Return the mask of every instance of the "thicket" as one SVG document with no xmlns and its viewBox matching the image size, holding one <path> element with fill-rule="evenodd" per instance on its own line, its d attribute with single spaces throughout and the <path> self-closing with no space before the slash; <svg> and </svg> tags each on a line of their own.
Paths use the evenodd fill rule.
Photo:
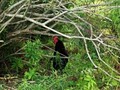
<svg viewBox="0 0 120 90">
<path fill-rule="evenodd" d="M 119 0 L 86 0 L 1 0 L 0 3 L 0 64 L 0 89 L 4 89 L 33 90 L 111 90 L 119 90 L 120 88 L 120 36 L 119 38 L 120 32 L 120 22 L 119 18 L 120 12 L 119 6 L 120 2 Z M 64 71 L 64 75 L 59 75 L 56 77 L 54 73 L 54 69 L 52 67 L 52 63 L 49 61 L 52 56 L 53 58 L 54 46 L 52 40 L 52 36 L 59 36 L 64 43 L 69 54 L 69 61 Z"/>
</svg>

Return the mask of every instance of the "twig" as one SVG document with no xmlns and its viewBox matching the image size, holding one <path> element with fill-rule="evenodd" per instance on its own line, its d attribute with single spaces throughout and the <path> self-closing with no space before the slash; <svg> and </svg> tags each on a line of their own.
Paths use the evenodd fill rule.
<svg viewBox="0 0 120 90">
<path fill-rule="evenodd" d="M 56 16 L 43 23 L 44 25 L 45 23 L 45 25 L 49 23 L 55 19 L 68 12 L 69 11 L 65 11 Z"/>
<path fill-rule="evenodd" d="M 117 73 L 118 74 L 120 74 L 120 73 L 115 70 L 111 67 L 104 61 L 103 61 L 97 48 L 97 45 L 92 41 L 93 44 L 97 53 L 99 60 L 103 63 L 109 68 L 113 71 Z"/>
<path fill-rule="evenodd" d="M 19 8 L 17 12 L 6 22 L 1 26 L 0 34 L 3 30 L 4 30 L 7 25 L 14 19 L 15 15 L 19 13 L 21 9 L 23 8 L 25 4 L 24 3 L 21 7 L 21 8 Z"/>
<path fill-rule="evenodd" d="M 5 42 L 2 40 L 0 40 L 0 42 Z"/>
</svg>

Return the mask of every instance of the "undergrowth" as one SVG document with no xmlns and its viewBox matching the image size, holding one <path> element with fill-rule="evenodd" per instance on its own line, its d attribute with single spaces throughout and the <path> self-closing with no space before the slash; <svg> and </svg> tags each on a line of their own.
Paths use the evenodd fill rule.
<svg viewBox="0 0 120 90">
<path fill-rule="evenodd" d="M 26 42 L 22 51 L 25 54 L 21 56 L 23 57 L 16 57 L 12 58 L 12 64 L 11 68 L 18 73 L 18 77 L 19 75 L 19 73 L 22 72 L 22 78 L 14 84 L 16 89 L 21 90 L 119 90 L 120 84 L 119 86 L 119 82 L 116 81 L 107 76 L 102 72 L 99 70 L 94 68 L 92 64 L 89 60 L 85 52 L 84 47 L 81 43 L 81 48 L 78 50 L 75 49 L 75 47 L 70 48 L 71 51 L 74 51 L 69 53 L 69 61 L 65 69 L 64 68 L 64 73 L 61 75 L 58 74 L 56 77 L 55 72 L 52 66 L 52 63 L 49 63 L 49 59 L 51 58 L 45 57 L 46 54 L 50 56 L 52 51 L 48 50 L 47 51 L 41 48 L 44 46 L 42 45 L 40 40 L 37 40 L 33 41 L 28 41 Z M 97 59 L 94 53 L 92 53 L 93 57 L 98 65 L 102 65 Z M 5 85 L 1 84 L 0 87 L 1 90 L 3 90 L 6 88 Z M 75 46 L 73 45 L 77 46 L 77 44 L 72 41 L 70 42 L 69 47 L 70 45 Z M 67 46 L 68 46 L 66 42 L 65 44 Z M 115 75 L 114 72 L 113 75 Z M 83 52 L 81 53 L 78 52 Z"/>
</svg>

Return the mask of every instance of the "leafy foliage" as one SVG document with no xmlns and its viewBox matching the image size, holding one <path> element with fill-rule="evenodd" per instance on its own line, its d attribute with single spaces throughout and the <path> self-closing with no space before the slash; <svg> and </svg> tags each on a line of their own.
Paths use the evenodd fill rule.
<svg viewBox="0 0 120 90">
<path fill-rule="evenodd" d="M 91 74 L 91 70 L 89 68 L 89 71 L 84 70 L 84 71 L 81 72 L 79 80 L 77 86 L 80 88 L 78 89 L 85 90 L 99 90 L 97 86 L 97 85 L 94 75 Z"/>
<path fill-rule="evenodd" d="M 12 66 L 12 70 L 13 69 L 18 72 L 19 70 L 23 69 L 24 64 L 23 63 L 21 58 L 13 58 Z"/>
<path fill-rule="evenodd" d="M 24 77 L 29 80 L 29 79 L 33 79 L 31 78 L 35 77 L 36 73 L 37 75 L 36 71 L 39 69 L 40 65 L 39 67 L 39 62 L 42 57 L 42 50 L 40 50 L 41 44 L 42 43 L 38 40 L 37 40 L 33 42 L 29 41 L 28 40 L 26 44 L 25 45 L 25 49 L 24 47 L 25 53 L 25 59 L 28 60 L 29 71 L 25 72 L 25 73 Z"/>
<path fill-rule="evenodd" d="M 36 72 L 35 68 L 31 68 L 33 69 L 29 68 L 29 71 L 25 72 L 24 79 L 25 77 L 28 81 L 29 80 L 35 77 L 36 73 Z"/>
<path fill-rule="evenodd" d="M 27 42 L 24 49 L 25 51 L 25 58 L 29 60 L 30 64 L 37 66 L 39 61 L 42 56 L 42 50 L 40 50 L 41 44 L 39 40 L 34 41 L 36 42 L 27 41 Z"/>
<path fill-rule="evenodd" d="M 117 8 L 112 9 L 111 5 L 115 5 L 115 6 L 119 5 L 120 1 L 118 0 L 114 0 L 113 3 L 99 6 L 99 4 L 107 3 L 113 0 L 53 0 L 35 0 L 31 3 L 32 0 L 26 0 L 24 8 L 17 14 L 13 13 L 18 10 L 13 8 L 13 12 L 10 12 L 8 7 L 11 6 L 15 3 L 21 0 L 8 0 L 10 1 L 5 0 L 0 9 L 4 10 L 8 10 L 8 11 L 5 15 L 9 15 L 2 19 L 0 23 L 0 28 L 2 29 L 0 35 L 0 40 L 4 40 L 5 43 L 0 44 L 0 54 L 1 52 L 0 65 L 10 68 L 10 70 L 7 69 L 7 71 L 11 72 L 11 69 L 21 75 L 22 79 L 15 87 L 19 90 L 111 90 L 109 89 L 115 90 L 119 90 L 120 86 L 120 82 L 115 80 L 115 79 L 107 76 L 111 75 L 116 78 L 120 78 L 119 74 L 115 72 L 114 68 L 119 71 L 119 68 L 116 69 L 115 66 L 119 64 L 119 51 L 117 51 L 112 48 L 110 48 L 109 45 L 115 46 L 116 49 L 120 47 L 119 43 L 120 41 L 119 36 L 120 32 L 119 17 L 120 10 Z M 53 54 L 52 47 L 53 49 L 53 44 L 50 36 L 56 35 L 55 30 L 66 35 L 73 36 L 71 39 L 60 38 L 64 43 L 68 51 L 69 55 L 69 62 L 64 70 L 64 74 L 56 76 L 54 70 L 51 66 L 51 63 L 49 62 L 50 56 L 51 58 Z M 85 48 L 85 44 L 87 43 L 88 51 L 94 63 L 99 67 L 108 72 L 107 74 L 99 69 L 94 67 L 89 58 Z M 6 25 L 10 18 L 9 14 L 16 14 L 11 18 L 15 18 L 9 22 L 4 30 L 2 26 Z M 91 39 L 94 41 L 97 46 L 98 51 L 101 57 L 100 60 L 99 56 Z M 90 37 L 91 33 L 89 29 L 91 28 L 89 24 L 93 26 L 92 31 L 93 37 Z M 66 11 L 71 13 L 66 13 L 54 19 L 58 15 Z M 47 21 L 52 21 L 48 23 L 46 25 L 47 28 L 43 27 Z M 0 84 L 0 89 L 4 89 L 3 84 Z M 78 29 L 77 31 L 74 25 L 78 25 Z M 101 43 L 96 41 L 96 39 L 101 40 Z M 18 17 L 23 14 L 24 12 L 23 18 Z M 40 21 L 43 26 L 38 25 Z M 44 45 L 49 47 L 47 48 L 43 48 Z M 31 40 L 26 40 L 29 36 Z M 58 55 L 56 59 L 61 59 Z M 81 8 L 77 10 L 76 7 L 80 7 Z M 85 36 L 83 39 L 81 33 Z M 86 43 L 83 42 L 86 37 Z M 18 42 L 12 44 L 10 42 Z M 107 44 L 108 46 L 105 46 L 103 43 Z M 26 33 L 31 34 L 31 35 L 26 35 Z M 49 28 L 51 30 L 45 30 Z M 37 33 L 38 35 L 32 35 Z M 75 11 L 75 12 L 73 15 L 72 13 Z M 77 17 L 74 14 L 77 14 Z M 0 19 L 3 16 L 1 15 Z M 31 5 L 29 8 L 29 4 Z M 9 35 L 11 36 L 9 39 Z"/>
</svg>

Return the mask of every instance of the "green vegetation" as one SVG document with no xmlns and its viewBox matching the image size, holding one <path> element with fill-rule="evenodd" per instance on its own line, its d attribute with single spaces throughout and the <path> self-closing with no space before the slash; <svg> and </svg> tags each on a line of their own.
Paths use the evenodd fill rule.
<svg viewBox="0 0 120 90">
<path fill-rule="evenodd" d="M 0 90 L 120 90 L 120 19 L 120 0 L 1 0 L 0 3 L 0 54 L 1 54 L 0 59 Z M 69 55 L 69 60 L 67 65 L 64 70 L 62 75 L 58 74 L 56 77 L 55 71 L 50 60 L 53 57 L 54 47 L 53 41 L 52 37 L 57 35 L 62 40 L 64 44 Z M 58 55 L 57 57 L 59 60 L 60 58 Z"/>
</svg>

